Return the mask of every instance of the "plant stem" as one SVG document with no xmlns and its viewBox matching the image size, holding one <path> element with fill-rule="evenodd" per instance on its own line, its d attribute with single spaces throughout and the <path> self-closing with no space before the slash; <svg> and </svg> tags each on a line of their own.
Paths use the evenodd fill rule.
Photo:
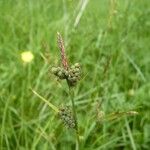
<svg viewBox="0 0 150 150">
<path fill-rule="evenodd" d="M 74 93 L 73 89 L 69 86 L 69 94 L 71 99 L 72 107 L 73 114 L 75 122 L 75 126 L 76 136 L 76 150 L 79 150 L 79 141 L 80 143 L 79 138 L 78 126 L 77 115 L 74 101 Z"/>
<path fill-rule="evenodd" d="M 34 94 L 42 100 L 51 108 L 56 112 L 58 113 L 59 111 L 59 109 L 47 100 L 43 97 L 37 93 L 37 92 L 32 89 L 31 89 Z"/>
</svg>

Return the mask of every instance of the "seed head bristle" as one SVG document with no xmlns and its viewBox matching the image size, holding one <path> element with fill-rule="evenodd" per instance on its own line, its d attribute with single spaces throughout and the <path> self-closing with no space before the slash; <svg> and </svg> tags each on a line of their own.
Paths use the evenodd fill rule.
<svg viewBox="0 0 150 150">
<path fill-rule="evenodd" d="M 58 31 L 57 33 L 57 37 L 58 45 L 60 49 L 61 55 L 61 62 L 65 70 L 69 69 L 68 68 L 68 64 L 67 59 L 65 52 L 65 48 L 63 40 L 61 35 Z"/>
</svg>

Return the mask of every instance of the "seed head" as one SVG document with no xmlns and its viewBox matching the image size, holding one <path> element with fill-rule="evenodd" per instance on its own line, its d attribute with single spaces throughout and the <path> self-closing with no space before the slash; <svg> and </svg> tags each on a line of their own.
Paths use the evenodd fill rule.
<svg viewBox="0 0 150 150">
<path fill-rule="evenodd" d="M 66 79 L 65 70 L 63 68 L 57 67 L 52 67 L 51 72 L 60 79 L 63 80 L 61 79 Z"/>
<path fill-rule="evenodd" d="M 81 75 L 81 71 L 80 64 L 78 63 L 76 63 L 70 67 L 68 71 L 69 71 L 69 75 L 67 79 L 70 86 L 74 86 L 77 82 L 79 80 L 80 80 Z"/>
<path fill-rule="evenodd" d="M 80 64 L 79 63 L 75 63 L 75 65 L 74 65 L 76 68 L 80 68 Z"/>
<path fill-rule="evenodd" d="M 61 107 L 59 110 L 59 116 L 60 118 L 63 122 L 68 128 L 72 128 L 75 129 L 75 121 L 73 115 L 73 114 L 70 109 L 69 107 L 65 106 L 66 107 Z"/>
<path fill-rule="evenodd" d="M 58 73 L 59 69 L 56 67 L 52 67 L 51 72 L 56 75 Z"/>
</svg>

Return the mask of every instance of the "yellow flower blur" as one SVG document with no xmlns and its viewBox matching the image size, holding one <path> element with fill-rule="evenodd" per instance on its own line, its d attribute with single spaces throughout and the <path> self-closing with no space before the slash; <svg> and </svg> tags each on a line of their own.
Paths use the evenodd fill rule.
<svg viewBox="0 0 150 150">
<path fill-rule="evenodd" d="M 130 96 L 134 96 L 135 94 L 135 93 L 134 89 L 130 89 L 128 92 L 129 97 Z"/>
<path fill-rule="evenodd" d="M 25 51 L 21 53 L 21 58 L 24 63 L 30 63 L 34 58 L 34 56 L 32 52 L 30 51 Z"/>
</svg>

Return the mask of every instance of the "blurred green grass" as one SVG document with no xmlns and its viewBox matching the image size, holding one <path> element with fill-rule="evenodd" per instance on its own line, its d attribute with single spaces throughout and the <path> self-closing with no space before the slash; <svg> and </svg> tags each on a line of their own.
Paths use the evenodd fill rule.
<svg viewBox="0 0 150 150">
<path fill-rule="evenodd" d="M 150 41 L 150 4 L 148 0 L 125 0 L 116 1 L 104 0 L 89 0 L 76 27 L 74 22 L 81 12 L 81 7 L 87 1 L 64 0 L 26 0 L 1 0 L 0 5 L 0 100 L 0 149 L 4 150 L 53 149 L 51 150 L 62 149 L 74 149 L 74 134 L 69 130 L 65 129 L 53 111 L 31 92 L 30 88 L 34 89 L 43 96 L 53 103 L 58 106 L 69 102 L 66 86 L 64 82 L 58 83 L 49 72 L 49 67 L 60 63 L 60 56 L 56 40 L 56 34 L 58 30 L 63 35 L 66 46 L 66 50 L 70 63 L 81 62 L 83 70 L 83 79 L 75 89 L 76 102 L 78 113 L 80 133 L 82 139 L 81 149 L 91 150 L 110 149 L 123 149 L 127 150 L 146 149 L 148 150 L 150 146 L 150 82 Z M 99 111 L 104 111 L 106 115 L 112 112 L 135 110 L 140 113 L 136 116 L 128 116 L 112 121 L 107 121 L 103 123 L 97 123 L 95 116 L 96 115 L 97 101 L 104 100 Z M 26 50 L 31 50 L 35 58 L 31 64 L 24 65 L 19 55 Z M 42 55 L 48 58 L 48 62 L 43 59 Z"/>
</svg>

